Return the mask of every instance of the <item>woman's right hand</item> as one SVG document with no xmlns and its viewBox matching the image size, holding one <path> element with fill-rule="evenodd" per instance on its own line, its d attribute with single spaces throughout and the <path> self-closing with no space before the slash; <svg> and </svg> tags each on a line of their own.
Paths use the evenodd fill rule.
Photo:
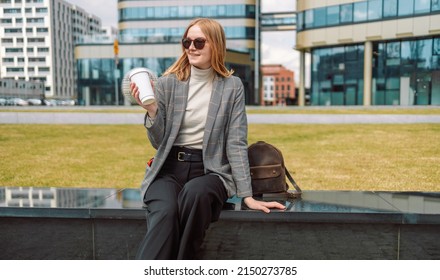
<svg viewBox="0 0 440 280">
<path fill-rule="evenodd" d="M 148 115 L 152 118 L 153 118 L 156 116 L 158 107 L 156 102 L 150 103 L 152 104 L 145 105 L 142 103 L 139 97 L 139 89 L 136 84 L 137 83 L 131 82 L 130 85 L 131 90 L 131 94 L 138 104 L 146 110 L 148 111 Z"/>
</svg>

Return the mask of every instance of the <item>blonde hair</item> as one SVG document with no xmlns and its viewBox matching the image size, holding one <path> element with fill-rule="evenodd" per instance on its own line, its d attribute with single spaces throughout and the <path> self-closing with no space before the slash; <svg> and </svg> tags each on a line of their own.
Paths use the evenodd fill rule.
<svg viewBox="0 0 440 280">
<path fill-rule="evenodd" d="M 232 70 L 228 70 L 225 65 L 226 47 L 226 37 L 222 26 L 217 21 L 206 18 L 197 18 L 189 24 L 184 33 L 183 38 L 187 38 L 188 30 L 192 27 L 197 25 L 205 35 L 211 47 L 211 63 L 212 67 L 217 74 L 223 77 L 228 77 L 232 75 L 234 71 Z M 191 66 L 189 62 L 188 57 L 183 46 L 182 47 L 182 53 L 178 60 L 165 71 L 164 75 L 175 73 L 178 79 L 182 81 L 189 79 Z"/>
</svg>

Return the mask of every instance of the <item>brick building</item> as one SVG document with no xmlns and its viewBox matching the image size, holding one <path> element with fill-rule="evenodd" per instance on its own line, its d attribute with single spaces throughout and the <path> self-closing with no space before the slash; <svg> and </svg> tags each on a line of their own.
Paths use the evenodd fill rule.
<svg viewBox="0 0 440 280">
<path fill-rule="evenodd" d="M 292 105 L 296 104 L 296 96 L 295 89 L 294 72 L 285 68 L 284 66 L 276 64 L 277 65 L 265 65 L 261 66 L 262 83 L 261 94 L 260 98 L 261 102 L 260 105 L 265 106 L 273 106 L 277 105 L 279 106 Z"/>
</svg>

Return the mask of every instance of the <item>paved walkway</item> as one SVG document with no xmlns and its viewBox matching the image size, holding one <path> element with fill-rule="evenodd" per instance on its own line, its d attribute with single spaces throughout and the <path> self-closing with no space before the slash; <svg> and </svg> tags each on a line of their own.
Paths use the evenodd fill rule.
<svg viewBox="0 0 440 280">
<path fill-rule="evenodd" d="M 440 115 L 392 114 L 248 114 L 248 119 L 249 123 L 269 124 L 273 123 L 284 124 L 352 124 L 360 123 L 364 124 L 373 123 L 387 123 L 391 124 L 400 123 L 440 123 Z M 64 112 L 49 110 L 45 112 L 29 110 L 23 111 L 8 111 L 0 112 L 0 123 L 5 124 L 143 124 L 144 115 L 142 111 L 138 113 L 122 113 L 124 112 L 112 113 L 102 112 L 98 109 L 93 109 L 97 112 Z"/>
</svg>

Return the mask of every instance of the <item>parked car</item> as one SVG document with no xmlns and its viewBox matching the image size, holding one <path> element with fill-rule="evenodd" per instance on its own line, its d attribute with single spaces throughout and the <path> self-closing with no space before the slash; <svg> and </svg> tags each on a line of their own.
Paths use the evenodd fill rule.
<svg viewBox="0 0 440 280">
<path fill-rule="evenodd" d="M 57 100 L 53 99 L 48 99 L 44 100 L 44 103 L 48 106 L 56 106 L 58 105 Z"/>
<path fill-rule="evenodd" d="M 7 101 L 7 105 L 16 106 L 24 106 L 28 105 L 28 102 L 20 98 L 12 98 L 8 100 Z"/>
<path fill-rule="evenodd" d="M 54 104 L 48 100 L 44 99 L 42 102 L 42 105 L 49 106 L 55 106 L 55 104 Z"/>
<path fill-rule="evenodd" d="M 42 101 L 39 99 L 28 99 L 27 101 L 29 105 L 37 106 L 42 105 Z"/>
<path fill-rule="evenodd" d="M 75 101 L 73 100 L 58 100 L 57 103 L 58 105 L 63 106 L 73 106 L 75 105 Z"/>
<path fill-rule="evenodd" d="M 4 98 L 0 98 L 0 106 L 5 106 L 6 104 L 6 99 Z"/>
</svg>

